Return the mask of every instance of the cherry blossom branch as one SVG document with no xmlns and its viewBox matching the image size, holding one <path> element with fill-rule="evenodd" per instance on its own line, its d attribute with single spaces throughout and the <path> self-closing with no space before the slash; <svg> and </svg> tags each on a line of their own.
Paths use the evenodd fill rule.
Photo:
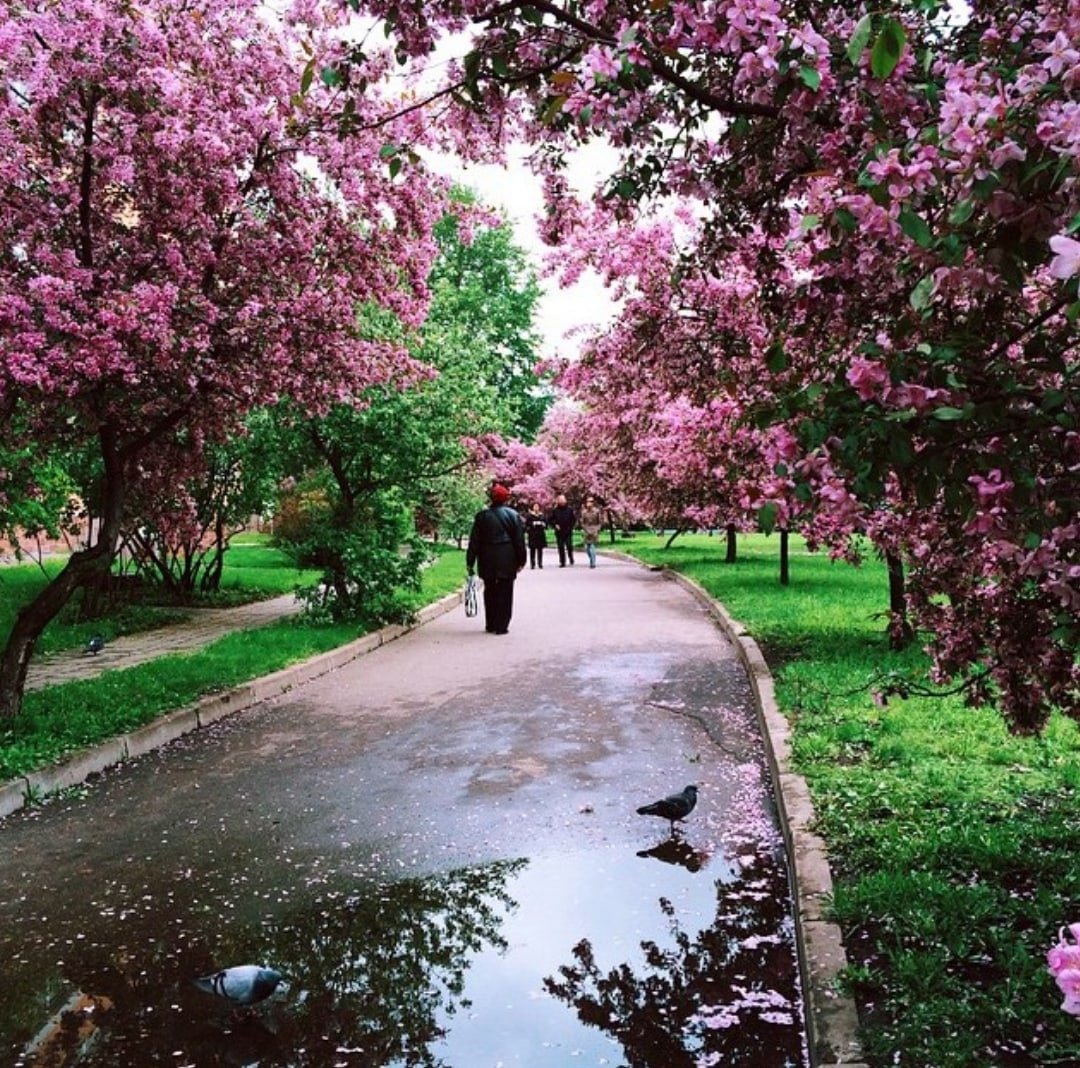
<svg viewBox="0 0 1080 1068">
<path fill-rule="evenodd" d="M 650 69 L 659 79 L 680 90 L 697 103 L 723 114 L 734 116 L 776 118 L 780 111 L 774 106 L 740 102 L 726 97 L 720 97 L 681 75 L 673 69 L 652 49 L 643 44 L 642 47 L 649 59 Z M 519 0 L 511 0 L 505 3 L 497 5 L 487 13 L 473 17 L 475 22 L 489 22 L 501 15 L 525 6 L 547 13 L 557 21 L 575 30 L 587 39 L 610 46 L 617 43 L 614 36 L 601 30 L 548 0 L 530 0 L 525 4 Z"/>
</svg>

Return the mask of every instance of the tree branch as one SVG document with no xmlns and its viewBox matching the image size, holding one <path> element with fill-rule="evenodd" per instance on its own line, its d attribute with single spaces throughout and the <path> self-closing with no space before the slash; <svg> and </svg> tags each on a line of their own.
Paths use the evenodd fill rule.
<svg viewBox="0 0 1080 1068">
<path fill-rule="evenodd" d="M 646 49 L 651 71 L 656 77 L 681 91 L 694 101 L 722 114 L 736 116 L 776 118 L 780 110 L 774 106 L 740 102 L 728 97 L 721 97 L 676 72 L 658 55 L 651 49 Z M 587 39 L 609 45 L 617 44 L 614 36 L 590 24 L 548 0 L 510 0 L 496 6 L 489 12 L 483 15 L 474 16 L 474 22 L 489 22 L 499 16 L 525 6 L 547 13 L 558 22 L 576 31 Z"/>
</svg>

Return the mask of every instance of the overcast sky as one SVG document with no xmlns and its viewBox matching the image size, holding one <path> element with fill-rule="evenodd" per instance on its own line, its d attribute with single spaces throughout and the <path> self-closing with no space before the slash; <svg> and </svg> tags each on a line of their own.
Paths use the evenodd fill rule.
<svg viewBox="0 0 1080 1068">
<path fill-rule="evenodd" d="M 528 252 L 539 274 L 545 256 L 550 250 L 540 242 L 535 222 L 542 205 L 540 182 L 518 158 L 506 168 L 489 165 L 462 167 L 458 164 L 451 172 L 458 182 L 476 191 L 482 201 L 504 212 L 515 233 L 519 245 Z M 573 355 L 582 342 L 580 338 L 566 338 L 566 332 L 577 327 L 605 326 L 615 312 L 615 307 L 596 275 L 589 272 L 572 287 L 563 290 L 555 279 L 539 277 L 544 293 L 537 312 L 537 328 L 543 338 L 543 355 Z M 594 177 L 597 170 L 595 161 L 590 167 L 587 156 L 582 156 L 577 164 L 579 179 L 582 183 Z"/>
</svg>

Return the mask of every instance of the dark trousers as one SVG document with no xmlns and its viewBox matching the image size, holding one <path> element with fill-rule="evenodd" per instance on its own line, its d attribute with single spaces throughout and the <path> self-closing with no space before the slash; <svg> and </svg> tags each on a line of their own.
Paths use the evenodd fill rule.
<svg viewBox="0 0 1080 1068">
<path fill-rule="evenodd" d="M 514 579 L 485 580 L 483 593 L 485 612 L 485 626 L 487 631 L 496 633 L 507 632 L 511 620 L 513 601 Z"/>
<path fill-rule="evenodd" d="M 560 565 L 565 565 L 568 559 L 570 564 L 574 564 L 573 539 L 573 532 L 566 533 L 556 530 L 556 536 Z"/>
<path fill-rule="evenodd" d="M 542 568 L 543 566 L 543 547 L 529 547 L 530 565 L 533 568 L 537 567 Z"/>
</svg>

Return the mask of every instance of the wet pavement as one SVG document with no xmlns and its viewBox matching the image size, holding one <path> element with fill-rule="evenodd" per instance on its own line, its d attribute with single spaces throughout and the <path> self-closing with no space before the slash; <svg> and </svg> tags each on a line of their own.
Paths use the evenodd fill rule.
<svg viewBox="0 0 1080 1068">
<path fill-rule="evenodd" d="M 595 569 L 549 567 L 522 575 L 510 635 L 491 636 L 458 608 L 332 674 L 107 773 L 67 796 L 0 822 L 0 954 L 6 963 L 0 1003 L 0 1065 L 280 1065 L 460 1068 L 589 1066 L 805 1068 L 806 1055 L 787 871 L 748 682 L 732 647 L 694 599 L 658 574 L 610 558 Z M 267 963 L 288 976 L 272 998 L 241 1016 L 193 987 L 194 977 L 239 963 Z M 694 781 L 699 785 L 699 806 L 674 836 L 664 820 L 636 815 L 634 808 Z"/>
</svg>

